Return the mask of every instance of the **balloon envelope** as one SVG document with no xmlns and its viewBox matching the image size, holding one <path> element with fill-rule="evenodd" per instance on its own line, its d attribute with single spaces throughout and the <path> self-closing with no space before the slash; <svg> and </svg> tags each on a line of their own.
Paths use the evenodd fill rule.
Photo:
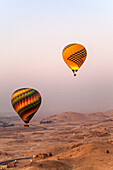
<svg viewBox="0 0 113 170">
<path fill-rule="evenodd" d="M 14 109 L 22 119 L 25 123 L 29 123 L 29 122 L 39 108 L 41 103 L 41 96 L 39 92 L 34 89 L 28 88 L 22 88 L 17 90 L 12 94 L 11 98 L 11 102 Z"/>
<path fill-rule="evenodd" d="M 83 45 L 74 43 L 75 44 L 70 44 L 65 47 L 64 48 L 62 54 L 63 58 L 65 62 L 71 70 L 75 73 L 76 73 L 84 62 L 86 58 L 87 54 L 87 52 L 84 46 Z"/>
</svg>

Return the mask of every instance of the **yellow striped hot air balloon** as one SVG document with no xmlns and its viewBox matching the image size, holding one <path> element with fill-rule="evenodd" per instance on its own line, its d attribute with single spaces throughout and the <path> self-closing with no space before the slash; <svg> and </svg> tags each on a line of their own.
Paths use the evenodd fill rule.
<svg viewBox="0 0 113 170">
<path fill-rule="evenodd" d="M 80 44 L 74 43 L 72 44 L 70 44 L 64 47 L 62 54 L 63 58 L 65 62 L 72 71 L 73 71 L 74 75 L 75 76 L 76 76 L 76 72 L 77 72 L 84 62 L 86 58 L 87 54 L 87 52 L 84 46 Z"/>
<path fill-rule="evenodd" d="M 12 94 L 11 98 L 11 102 L 14 109 L 18 114 L 21 118 L 26 124 L 25 126 L 29 127 L 28 126 L 30 125 L 27 125 L 39 108 L 41 104 L 41 96 L 39 92 L 37 90 L 29 88 L 22 88 L 17 90 Z"/>
</svg>

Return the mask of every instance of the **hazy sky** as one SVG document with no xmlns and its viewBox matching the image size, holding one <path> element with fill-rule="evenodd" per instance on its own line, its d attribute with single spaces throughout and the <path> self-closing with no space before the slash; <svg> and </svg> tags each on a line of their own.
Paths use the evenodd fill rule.
<svg viewBox="0 0 113 170">
<path fill-rule="evenodd" d="M 0 0 L 0 113 L 14 113 L 10 100 L 12 94 L 17 88 L 28 87 L 33 88 L 39 91 L 42 96 L 42 104 L 39 110 L 39 114 L 44 113 L 59 113 L 67 111 L 72 111 L 85 113 L 90 112 L 105 111 L 113 108 L 113 0 Z M 64 62 L 62 58 L 62 50 L 68 43 L 81 43 L 86 47 L 88 54 L 86 61 L 77 73 L 76 78 L 71 71 Z"/>
</svg>

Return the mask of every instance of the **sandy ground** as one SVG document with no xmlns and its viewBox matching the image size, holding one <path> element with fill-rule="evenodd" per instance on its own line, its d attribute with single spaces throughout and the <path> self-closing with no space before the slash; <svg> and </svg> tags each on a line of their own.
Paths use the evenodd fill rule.
<svg viewBox="0 0 113 170">
<path fill-rule="evenodd" d="M 39 124 L 38 119 L 34 119 L 29 128 L 23 127 L 23 122 L 19 119 L 16 120 L 12 119 L 3 119 L 2 121 L 9 123 L 14 123 L 15 126 L 9 127 L 0 127 L 0 165 L 7 164 L 9 169 L 38 170 L 83 170 L 113 170 L 113 122 L 112 112 L 101 113 L 87 114 L 84 115 L 77 113 L 68 112 L 57 115 L 41 121 L 46 123 Z M 44 159 L 40 158 L 33 158 L 33 154 L 34 155 L 41 153 L 46 153 L 51 152 L 53 156 Z M 51 121 L 51 123 L 47 123 L 47 121 Z"/>
</svg>

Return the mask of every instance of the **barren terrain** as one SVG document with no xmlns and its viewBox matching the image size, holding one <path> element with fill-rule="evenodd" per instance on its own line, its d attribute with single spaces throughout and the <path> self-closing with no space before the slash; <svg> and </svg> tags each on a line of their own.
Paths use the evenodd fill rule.
<svg viewBox="0 0 113 170">
<path fill-rule="evenodd" d="M 63 113 L 38 121 L 38 118 L 34 118 L 30 124 L 29 128 L 25 127 L 23 122 L 17 117 L 1 118 L 0 127 L 0 166 L 7 165 L 8 169 L 14 169 L 21 170 L 19 169 L 28 170 L 52 170 L 50 169 L 57 170 L 113 170 L 113 110 L 104 113 L 80 114 L 82 113 L 67 112 Z M 36 155 L 40 153 L 49 153 L 53 153 L 51 157 L 39 158 L 39 157 L 33 159 L 33 155 Z"/>
</svg>

